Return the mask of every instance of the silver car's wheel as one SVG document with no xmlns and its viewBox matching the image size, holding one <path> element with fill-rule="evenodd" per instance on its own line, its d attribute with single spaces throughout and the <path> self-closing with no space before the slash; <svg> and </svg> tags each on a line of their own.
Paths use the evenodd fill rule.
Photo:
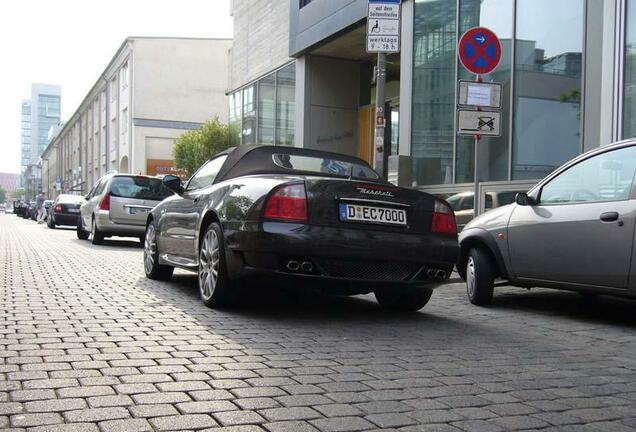
<svg viewBox="0 0 636 432">
<path fill-rule="evenodd" d="M 474 297 L 475 289 L 475 263 L 473 257 L 469 255 L 468 259 L 466 273 L 466 281 L 467 293 L 470 299 Z"/>
<path fill-rule="evenodd" d="M 494 288 L 495 266 L 490 254 L 481 248 L 474 248 L 469 251 L 466 263 L 466 279 L 467 295 L 470 302 L 476 305 L 487 305 L 491 303 L 493 298 Z"/>
<path fill-rule="evenodd" d="M 219 274 L 219 240 L 215 229 L 211 229 L 206 232 L 201 248 L 200 255 L 199 284 L 201 295 L 204 301 L 210 301 L 213 295 L 217 285 Z"/>
<path fill-rule="evenodd" d="M 156 244 L 156 237 L 154 225 L 150 224 L 148 227 L 145 238 L 144 247 L 144 263 L 146 274 L 152 273 L 155 264 Z"/>
<path fill-rule="evenodd" d="M 104 240 L 104 236 L 103 234 L 99 229 L 96 222 L 95 217 L 92 218 L 91 231 L 91 240 L 93 244 L 98 245 L 102 244 Z"/>
</svg>

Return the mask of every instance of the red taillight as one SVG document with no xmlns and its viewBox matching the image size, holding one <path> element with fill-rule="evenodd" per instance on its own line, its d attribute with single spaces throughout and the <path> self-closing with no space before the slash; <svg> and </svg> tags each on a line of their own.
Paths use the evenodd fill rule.
<svg viewBox="0 0 636 432">
<path fill-rule="evenodd" d="M 99 209 L 102 210 L 110 210 L 110 194 L 106 193 L 108 194 L 105 194 L 101 201 L 99 205 Z"/>
<path fill-rule="evenodd" d="M 63 206 L 58 204 L 54 208 L 54 212 L 57 213 L 61 213 L 63 210 Z"/>
<path fill-rule="evenodd" d="M 292 184 L 290 185 L 285 185 L 276 190 L 269 198 L 266 204 L 263 216 L 267 219 L 271 219 L 289 221 L 303 222 L 307 221 L 307 198 L 304 184 Z"/>
<path fill-rule="evenodd" d="M 435 201 L 434 211 L 432 220 L 431 231 L 435 233 L 439 233 L 455 235 L 457 234 L 457 228 L 454 213 L 450 207 L 441 201 Z"/>
</svg>

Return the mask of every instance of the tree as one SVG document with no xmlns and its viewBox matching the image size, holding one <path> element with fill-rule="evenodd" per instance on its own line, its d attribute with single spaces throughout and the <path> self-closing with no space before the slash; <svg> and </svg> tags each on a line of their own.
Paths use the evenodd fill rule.
<svg viewBox="0 0 636 432">
<path fill-rule="evenodd" d="M 12 197 L 14 199 L 23 199 L 23 198 L 25 195 L 25 189 L 22 188 L 18 188 L 13 192 Z"/>
<path fill-rule="evenodd" d="M 0 185 L 0 203 L 4 203 L 6 201 L 7 197 L 6 191 Z"/>
<path fill-rule="evenodd" d="M 215 118 L 204 123 L 202 127 L 198 129 L 189 131 L 184 133 L 177 138 L 173 151 L 176 167 L 185 170 L 188 176 L 192 174 L 213 155 L 226 149 L 230 146 L 229 139 L 229 130 L 228 126 L 220 122 L 217 116 Z"/>
</svg>

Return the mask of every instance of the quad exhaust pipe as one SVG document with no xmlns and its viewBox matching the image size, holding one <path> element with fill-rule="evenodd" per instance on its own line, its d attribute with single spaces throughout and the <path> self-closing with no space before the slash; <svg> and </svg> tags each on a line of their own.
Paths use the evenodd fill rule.
<svg viewBox="0 0 636 432">
<path fill-rule="evenodd" d="M 288 271 L 293 272 L 311 273 L 314 270 L 313 263 L 309 261 L 305 261 L 289 260 L 285 265 L 285 267 Z"/>
<path fill-rule="evenodd" d="M 426 274 L 429 279 L 443 280 L 446 279 L 447 274 L 446 271 L 437 269 L 429 269 Z"/>
</svg>

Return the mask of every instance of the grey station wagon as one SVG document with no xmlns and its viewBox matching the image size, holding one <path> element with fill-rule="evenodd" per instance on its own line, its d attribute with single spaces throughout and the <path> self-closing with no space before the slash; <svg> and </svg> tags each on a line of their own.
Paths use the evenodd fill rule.
<svg viewBox="0 0 636 432">
<path fill-rule="evenodd" d="M 629 140 L 593 150 L 570 161 L 540 182 L 527 193 L 518 194 L 515 203 L 490 211 L 468 223 L 459 237 L 461 250 L 457 269 L 466 282 L 468 297 L 473 304 L 483 305 L 491 302 L 496 279 L 501 279 L 503 284 L 529 288 L 534 286 L 603 294 L 636 297 L 636 262 L 633 258 L 635 245 L 634 238 L 636 215 L 636 140 Z"/>
<path fill-rule="evenodd" d="M 147 214 L 160 202 L 174 193 L 164 186 L 160 178 L 140 175 L 122 174 L 109 174 L 100 179 L 85 198 L 86 202 L 80 207 L 80 216 L 77 223 L 77 235 L 79 239 L 86 239 L 91 238 L 93 244 L 101 244 L 105 237 L 117 236 L 128 237 L 137 237 L 143 242 L 145 231 Z"/>
</svg>

